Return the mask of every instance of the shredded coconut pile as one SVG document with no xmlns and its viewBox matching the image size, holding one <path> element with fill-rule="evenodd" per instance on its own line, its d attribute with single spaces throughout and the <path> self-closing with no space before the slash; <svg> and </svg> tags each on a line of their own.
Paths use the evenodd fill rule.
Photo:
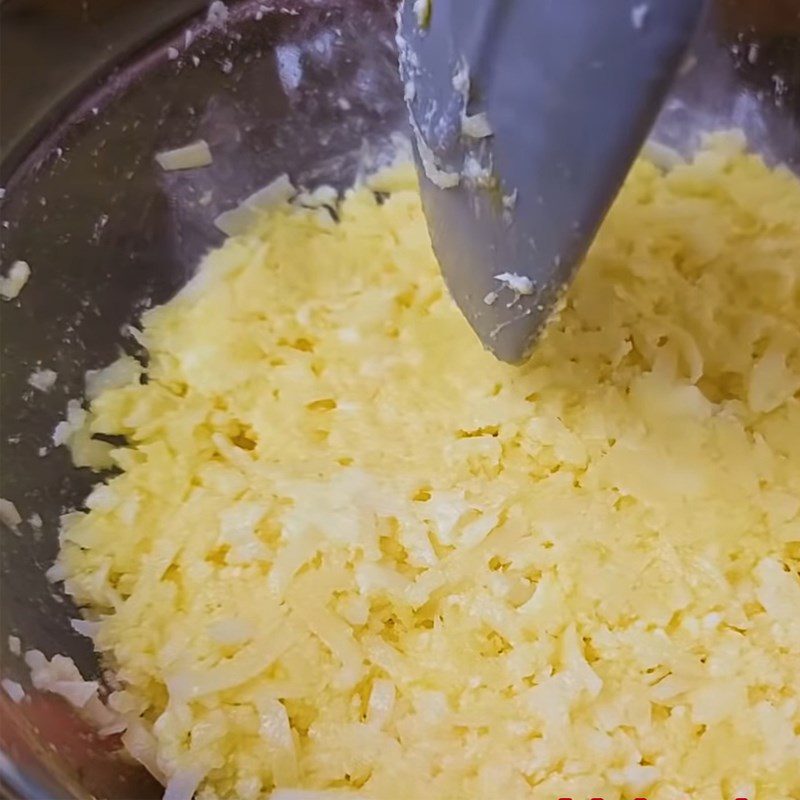
<svg viewBox="0 0 800 800">
<path fill-rule="evenodd" d="M 580 797 L 726 800 L 738 796 L 786 800 L 800 796 L 800 183 L 786 170 L 771 171 L 731 136 L 712 139 L 693 161 L 664 172 L 643 161 L 634 168 L 564 304 L 527 365 L 509 368 L 483 351 L 446 293 L 433 257 L 411 168 L 394 174 L 389 198 L 354 189 L 338 206 L 338 224 L 322 208 L 255 207 L 254 226 L 207 257 L 194 281 L 173 302 L 144 314 L 142 338 L 151 355 L 145 372 L 125 366 L 94 387 L 88 411 L 74 403 L 55 440 L 74 446 L 78 463 L 113 464 L 120 470 L 86 499 L 87 512 L 65 517 L 57 572 L 93 624 L 85 629 L 122 685 L 108 700 L 126 724 L 125 744 L 167 787 L 168 798 L 274 798 L 539 798 Z M 49 676 L 71 694 L 94 691 L 61 673 Z M 94 433 L 126 437 L 119 448 L 90 438 Z"/>
</svg>

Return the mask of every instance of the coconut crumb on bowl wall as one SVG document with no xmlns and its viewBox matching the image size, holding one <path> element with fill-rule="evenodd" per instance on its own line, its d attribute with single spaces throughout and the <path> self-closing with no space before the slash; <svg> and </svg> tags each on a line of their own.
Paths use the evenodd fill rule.
<svg viewBox="0 0 800 800">
<path fill-rule="evenodd" d="M 213 157 L 210 149 L 206 141 L 201 139 L 184 146 L 174 149 L 163 151 L 156 154 L 155 159 L 164 171 L 177 171 L 204 167 L 213 163 Z"/>
<path fill-rule="evenodd" d="M 28 281 L 31 274 L 31 269 L 27 262 L 19 260 L 12 264 L 6 276 L 0 276 L 0 296 L 4 300 L 9 301 L 17 298 Z"/>
</svg>

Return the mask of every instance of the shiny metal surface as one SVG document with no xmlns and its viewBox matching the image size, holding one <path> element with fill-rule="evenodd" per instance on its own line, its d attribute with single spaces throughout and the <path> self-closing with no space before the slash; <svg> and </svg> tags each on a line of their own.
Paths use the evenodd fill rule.
<svg viewBox="0 0 800 800">
<path fill-rule="evenodd" d="M 292 0 L 237 3 L 227 31 L 206 29 L 202 0 L 91 0 L 86 4 L 56 0 L 5 0 L 0 4 L 4 157 L 0 179 L 7 192 L 1 206 L 0 253 L 4 267 L 19 257 L 30 261 L 34 276 L 17 301 L 0 306 L 2 405 L 0 495 L 14 501 L 24 518 L 39 512 L 44 523 L 41 534 L 25 522 L 16 533 L 0 525 L 0 672 L 24 685 L 31 700 L 16 706 L 0 691 L 0 779 L 8 795 L 35 798 L 155 798 L 161 793 L 144 772 L 116 754 L 117 739 L 98 740 L 59 698 L 32 691 L 23 662 L 8 650 L 8 634 L 20 636 L 24 647 L 71 655 L 88 678 L 99 673 L 90 642 L 74 634 L 68 622 L 77 612 L 43 577 L 57 549 L 58 514 L 79 504 L 97 476 L 71 468 L 67 454 L 49 447 L 52 430 L 63 415 L 67 399 L 81 395 L 84 371 L 107 363 L 121 348 L 136 346 L 119 331 L 144 305 L 165 300 L 187 279 L 203 250 L 219 241 L 210 219 L 283 170 L 300 182 L 351 181 L 364 154 L 379 158 L 391 133 L 404 127 L 405 111 L 396 72 L 392 3 L 375 0 Z M 725 0 L 696 43 L 697 62 L 666 106 L 656 130 L 659 138 L 690 150 L 703 129 L 743 125 L 758 149 L 800 171 L 800 0 Z M 213 145 L 216 157 L 211 169 L 164 175 L 153 165 L 153 151 L 185 142 L 202 135 Z M 66 59 L 54 43 L 75 36 L 107 49 L 109 66 L 84 46 L 84 58 L 97 59 L 89 69 L 76 48 Z M 26 380 L 36 366 L 57 369 L 60 378 L 51 394 L 35 393 Z M 195 39 L 186 51 L 184 28 L 190 26 Z M 214 195 L 208 207 L 196 202 L 209 189 Z M 259 5 L 276 9 L 256 21 Z M 167 58 L 170 45 L 182 51 L 177 60 Z M 148 13 L 127 16 L 134 4 Z M 183 23 L 186 14 L 200 9 L 201 15 Z"/>
<path fill-rule="evenodd" d="M 412 121 L 422 197 L 433 246 L 451 294 L 486 349 L 511 364 L 525 359 L 568 285 L 650 131 L 702 17 L 706 0 L 604 0 L 562 0 L 550 3 L 532 3 L 527 0 L 473 0 L 467 10 L 461 0 L 435 0 L 427 23 L 420 25 L 415 3 L 405 0 L 400 17 L 400 64 Z M 478 139 L 465 133 L 467 115 L 484 114 L 492 134 Z M 519 288 L 504 284 L 501 276 L 514 275 Z"/>
</svg>

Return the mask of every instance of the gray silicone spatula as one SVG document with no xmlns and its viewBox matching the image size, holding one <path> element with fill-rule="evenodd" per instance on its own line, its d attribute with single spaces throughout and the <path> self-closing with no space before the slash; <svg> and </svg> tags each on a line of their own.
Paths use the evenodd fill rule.
<svg viewBox="0 0 800 800">
<path fill-rule="evenodd" d="M 398 37 L 401 73 L 411 114 L 423 201 L 434 248 L 450 292 L 486 347 L 502 360 L 517 363 L 529 354 L 541 329 L 580 262 L 650 130 L 703 12 L 702 0 L 409 0 L 400 9 Z"/>
</svg>

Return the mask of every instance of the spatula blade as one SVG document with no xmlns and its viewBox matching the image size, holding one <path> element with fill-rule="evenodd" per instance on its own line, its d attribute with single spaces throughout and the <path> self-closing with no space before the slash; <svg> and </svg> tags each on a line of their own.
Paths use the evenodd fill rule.
<svg viewBox="0 0 800 800">
<path fill-rule="evenodd" d="M 588 248 L 654 122 L 702 14 L 704 0 L 450 0 L 405 0 L 399 14 L 400 67 L 411 115 L 423 200 L 433 244 L 450 292 L 485 346 L 501 359 L 513 363 L 525 359 Z"/>
</svg>

